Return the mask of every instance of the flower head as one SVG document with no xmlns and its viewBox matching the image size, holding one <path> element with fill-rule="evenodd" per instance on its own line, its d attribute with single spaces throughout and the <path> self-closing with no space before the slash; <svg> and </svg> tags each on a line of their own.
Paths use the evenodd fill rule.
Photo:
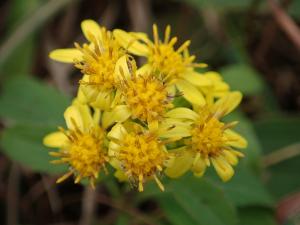
<svg viewBox="0 0 300 225">
<path fill-rule="evenodd" d="M 135 62 L 132 58 L 131 60 L 127 60 L 127 65 L 120 67 L 120 71 L 122 79 L 120 80 L 119 89 L 123 99 L 132 115 L 133 119 L 138 119 L 144 122 L 150 123 L 155 123 L 162 120 L 167 110 L 173 107 L 171 100 L 174 98 L 168 92 L 167 86 L 164 83 L 164 82 L 150 72 L 145 72 L 137 70 Z"/>
<path fill-rule="evenodd" d="M 194 68 L 207 66 L 206 64 L 200 63 L 195 63 L 195 56 L 189 54 L 188 47 L 190 45 L 190 41 L 184 42 L 176 51 L 174 46 L 177 41 L 177 37 L 170 38 L 170 34 L 171 30 L 170 25 L 166 27 L 164 42 L 159 39 L 157 26 L 154 23 L 153 28 L 153 37 L 154 41 L 151 41 L 146 34 L 138 33 L 128 33 L 122 30 L 117 29 L 113 31 L 116 40 L 131 53 L 138 55 L 147 57 L 148 62 L 142 67 L 143 71 L 155 72 L 156 76 L 160 77 L 167 86 L 171 86 L 175 85 L 179 91 L 183 93 L 183 95 L 187 100 L 196 105 L 203 105 L 205 101 L 201 91 L 196 88 L 198 87 L 211 85 L 211 81 L 200 74 L 194 71 Z"/>
<path fill-rule="evenodd" d="M 109 138 L 112 140 L 109 151 L 109 154 L 115 158 L 115 162 L 114 164 L 117 169 L 121 170 L 131 183 L 138 186 L 138 191 L 143 191 L 143 185 L 146 180 L 154 178 L 161 190 L 165 190 L 158 178 L 159 173 L 163 170 L 168 159 L 169 159 L 169 155 L 165 147 L 163 142 L 160 141 L 157 135 L 146 130 L 135 123 L 128 132 L 122 124 L 117 124 L 111 131 L 109 134 Z"/>
<path fill-rule="evenodd" d="M 238 92 L 231 92 L 220 99 L 212 105 L 207 105 L 199 109 L 198 113 L 187 109 L 184 110 L 187 115 L 178 115 L 178 117 L 185 118 L 193 121 L 191 128 L 191 135 L 190 139 L 187 139 L 187 146 L 185 150 L 189 153 L 184 153 L 176 159 L 173 166 L 166 171 L 167 175 L 174 177 L 179 176 L 189 169 L 193 171 L 196 176 L 201 176 L 204 174 L 206 167 L 212 163 L 217 173 L 223 181 L 227 181 L 233 176 L 234 172 L 232 167 L 238 163 L 238 158 L 244 155 L 240 152 L 235 150 L 234 147 L 239 148 L 244 148 L 248 145 L 245 139 L 231 129 L 237 123 L 234 122 L 226 124 L 220 121 L 220 118 L 233 110 L 239 103 L 241 99 L 241 94 Z M 173 169 L 183 161 L 190 165 L 183 170 Z M 174 109 L 173 115 L 179 109 Z"/>
<path fill-rule="evenodd" d="M 82 46 L 75 42 L 75 48 L 67 49 L 58 49 L 51 52 L 50 57 L 55 60 L 62 61 L 60 62 L 74 63 L 75 67 L 79 69 L 84 75 L 80 82 L 82 91 L 85 95 L 88 103 L 100 108 L 107 99 L 112 98 L 111 94 L 116 89 L 115 72 L 116 64 L 121 57 L 125 55 L 125 51 L 114 38 L 111 32 L 105 29 L 105 27 L 100 27 L 94 20 L 84 20 L 81 25 L 83 32 L 89 43 L 84 43 Z"/>
<path fill-rule="evenodd" d="M 50 152 L 50 155 L 60 158 L 51 162 L 55 164 L 67 164 L 69 167 L 69 171 L 57 180 L 58 184 L 72 175 L 76 176 L 75 183 L 79 183 L 82 178 L 88 178 L 92 188 L 95 184 L 95 181 L 98 177 L 99 171 L 103 170 L 106 171 L 105 165 L 108 160 L 107 151 L 104 143 L 105 141 L 105 130 L 98 125 L 99 119 L 99 115 L 95 114 L 93 119 L 90 112 L 88 106 L 76 104 L 67 108 L 64 114 L 68 129 L 66 130 L 60 127 L 60 131 L 49 134 L 44 139 L 44 144 L 49 147 L 59 148 L 59 152 Z"/>
</svg>

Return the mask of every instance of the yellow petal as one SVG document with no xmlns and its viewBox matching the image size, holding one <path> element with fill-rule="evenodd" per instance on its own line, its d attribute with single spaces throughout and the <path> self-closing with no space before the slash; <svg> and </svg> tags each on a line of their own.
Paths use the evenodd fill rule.
<svg viewBox="0 0 300 225">
<path fill-rule="evenodd" d="M 238 164 L 238 160 L 237 155 L 232 152 L 229 150 L 224 150 L 223 153 L 223 155 L 227 161 L 229 163 L 234 166 Z"/>
<path fill-rule="evenodd" d="M 165 169 L 165 174 L 170 177 L 172 178 L 176 178 L 181 176 L 188 171 L 191 167 L 194 159 L 194 155 L 191 151 L 184 149 L 180 148 L 182 149 L 172 151 L 175 155 L 174 159 L 172 159 L 172 163 Z"/>
<path fill-rule="evenodd" d="M 216 72 L 212 71 L 207 71 L 209 72 L 205 72 L 204 75 L 205 76 L 212 81 L 216 82 L 218 81 L 222 81 L 222 78 L 220 74 Z"/>
<path fill-rule="evenodd" d="M 76 108 L 77 107 L 79 111 L 83 122 L 83 126 L 85 130 L 89 129 L 91 125 L 93 125 L 94 120 L 93 120 L 89 106 L 85 104 L 76 104 Z"/>
<path fill-rule="evenodd" d="M 105 92 L 105 91 L 100 92 L 99 90 L 96 97 L 96 99 L 92 102 L 90 103 L 92 106 L 101 110 L 110 110 L 110 107 L 112 103 L 113 99 L 113 93 L 109 91 Z"/>
<path fill-rule="evenodd" d="M 215 91 L 218 92 L 228 92 L 230 89 L 229 85 L 227 83 L 223 82 L 217 82 L 213 85 L 215 86 Z"/>
<path fill-rule="evenodd" d="M 126 49 L 131 53 L 140 56 L 146 56 L 149 54 L 149 50 L 147 46 L 148 45 L 142 44 L 144 43 L 139 42 L 139 35 L 133 35 L 124 31 L 119 29 L 115 29 L 113 32 L 113 34 L 117 41 Z"/>
<path fill-rule="evenodd" d="M 149 74 L 152 70 L 151 66 L 149 65 L 151 64 L 145 64 L 137 70 L 137 74 L 139 75 L 142 74 L 140 75 L 145 74 Z"/>
<path fill-rule="evenodd" d="M 94 124 L 98 124 L 98 126 L 101 119 L 101 110 L 100 110 L 96 108 L 94 108 L 93 120 Z"/>
<path fill-rule="evenodd" d="M 179 90 L 179 91 L 183 93 L 183 97 L 187 100 L 193 104 L 197 106 L 201 106 L 205 105 L 205 100 L 201 92 L 195 87 L 190 83 L 184 80 L 178 80 L 178 81 L 176 84 L 176 85 Z"/>
<path fill-rule="evenodd" d="M 117 178 L 119 182 L 123 182 L 128 180 L 127 176 L 125 174 L 122 170 L 117 170 L 114 174 L 115 177 Z"/>
<path fill-rule="evenodd" d="M 74 63 L 75 60 L 82 61 L 82 54 L 78 49 L 74 48 L 69 48 L 71 49 L 57 49 L 50 52 L 49 57 L 54 60 L 67 63 Z"/>
<path fill-rule="evenodd" d="M 102 122 L 103 127 L 106 128 L 113 124 L 113 123 L 118 122 L 123 122 L 129 118 L 131 114 L 130 110 L 129 110 L 128 106 L 124 105 L 117 105 L 111 112 L 107 111 L 103 113 Z"/>
<path fill-rule="evenodd" d="M 227 162 L 225 158 L 221 156 L 217 156 L 219 157 L 211 158 L 211 160 L 213 165 L 217 173 L 221 179 L 225 182 L 231 179 L 234 174 L 234 171 L 231 165 Z"/>
<path fill-rule="evenodd" d="M 93 20 L 83 20 L 81 24 L 81 28 L 83 32 L 83 33 L 87 40 L 92 41 L 94 37 L 101 41 L 102 43 L 102 36 L 101 29 L 98 23 Z"/>
<path fill-rule="evenodd" d="M 206 167 L 206 163 L 204 159 L 200 157 L 200 158 L 194 162 L 191 169 L 193 172 L 195 176 L 199 177 L 203 176 L 204 172 L 205 174 Z"/>
<path fill-rule="evenodd" d="M 126 56 L 122 56 L 116 63 L 115 68 L 115 76 L 117 80 L 121 80 L 128 79 L 131 77 L 131 73 L 128 67 L 128 63 L 127 65 L 128 60 L 128 56 L 124 55 Z"/>
<path fill-rule="evenodd" d="M 112 140 L 116 139 L 114 140 L 121 140 L 127 132 L 123 125 L 118 123 L 119 124 L 114 125 L 110 132 L 107 134 L 108 138 L 112 139 Z"/>
<path fill-rule="evenodd" d="M 74 130 L 77 128 L 78 128 L 82 131 L 84 131 L 84 122 L 79 109 L 76 106 L 72 105 L 67 108 L 64 113 L 64 116 L 68 129 L 73 130 Z"/>
<path fill-rule="evenodd" d="M 87 99 L 82 89 L 82 86 L 84 85 L 80 85 L 78 89 L 77 95 L 76 99 L 77 99 L 79 103 L 84 104 L 88 103 Z"/>
<path fill-rule="evenodd" d="M 59 132 L 55 132 L 51 133 L 44 137 L 43 142 L 44 145 L 48 147 L 57 148 L 61 148 L 67 141 L 68 143 L 68 137 L 67 139 L 66 135 L 61 132 L 57 131 Z"/>
<path fill-rule="evenodd" d="M 194 71 L 189 71 L 191 72 L 188 72 L 183 75 L 183 79 L 187 80 L 187 81 L 196 86 L 202 87 L 203 86 L 211 86 L 212 84 L 212 82 L 206 77 Z"/>
<path fill-rule="evenodd" d="M 133 36 L 133 37 L 138 39 L 139 40 L 140 40 L 146 43 L 149 42 L 151 42 L 149 39 L 147 34 L 142 32 L 129 32 L 129 34 Z"/>
<path fill-rule="evenodd" d="M 190 128 L 191 123 L 187 122 L 182 122 L 178 120 L 174 119 L 166 119 L 159 125 L 158 134 L 159 136 L 163 138 L 178 138 L 187 137 L 191 135 L 190 130 L 191 132 L 191 126 Z"/>
<path fill-rule="evenodd" d="M 199 115 L 197 113 L 190 109 L 188 108 L 180 107 L 171 110 L 166 113 L 165 117 L 173 118 L 178 119 L 189 119 L 194 121 L 198 119 L 199 117 Z"/>
<path fill-rule="evenodd" d="M 120 145 L 115 143 L 116 142 L 111 141 L 109 142 L 109 146 L 108 155 L 111 157 L 115 157 L 117 151 L 118 152 L 120 149 Z"/>
<path fill-rule="evenodd" d="M 221 98 L 215 103 L 213 107 L 213 111 L 219 115 L 223 116 L 226 115 L 232 111 L 238 106 L 241 101 L 242 97 L 242 95 L 240 92 L 236 91 L 232 92 L 231 92 Z"/>
<path fill-rule="evenodd" d="M 225 142 L 228 144 L 234 147 L 239 148 L 245 148 L 249 145 L 248 144 L 247 140 L 240 135 L 236 132 L 230 129 L 226 129 L 224 133 L 225 137 L 230 141 Z"/>
<path fill-rule="evenodd" d="M 176 86 L 174 85 L 168 85 L 166 89 L 169 96 L 175 96 L 176 94 Z"/>
<path fill-rule="evenodd" d="M 97 96 L 99 92 L 96 87 L 88 85 L 81 85 L 81 90 L 84 97 L 83 99 L 81 96 L 80 101 L 80 102 L 85 103 L 91 104 L 92 103 L 96 101 Z"/>
</svg>

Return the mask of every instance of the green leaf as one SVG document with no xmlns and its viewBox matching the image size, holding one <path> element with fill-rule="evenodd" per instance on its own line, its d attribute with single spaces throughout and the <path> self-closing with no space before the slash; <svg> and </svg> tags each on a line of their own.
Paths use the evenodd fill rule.
<svg viewBox="0 0 300 225">
<path fill-rule="evenodd" d="M 223 189 L 225 194 L 235 205 L 240 207 L 243 206 L 257 205 L 267 207 L 272 207 L 274 203 L 272 198 L 270 194 L 264 186 L 261 180 L 255 176 L 249 171 L 241 166 L 235 168 L 235 174 L 233 178 L 228 182 L 224 183 L 222 182 L 218 182 Z"/>
<path fill-rule="evenodd" d="M 222 68 L 220 72 L 222 75 L 224 79 L 230 86 L 232 90 L 238 90 L 242 92 L 243 94 L 248 95 L 254 95 L 259 93 L 263 90 L 264 86 L 264 84 L 258 73 L 251 67 L 245 64 L 233 64 L 235 65 L 230 65 Z"/>
<path fill-rule="evenodd" d="M 36 42 L 35 37 L 36 33 L 33 33 L 21 43 L 20 43 L 19 47 L 13 51 L 11 57 L 7 58 L 6 62 L 3 66 L 0 71 L 8 77 L 13 76 L 20 74 L 29 72 L 32 62 L 33 54 L 36 46 Z M 30 0 L 26 1 L 20 0 L 12 0 L 10 8 L 11 9 L 9 13 L 7 25 L 8 25 L 7 29 L 9 32 L 15 29 L 16 25 L 20 23 L 23 19 L 35 10 L 40 4 L 41 0 Z"/>
<path fill-rule="evenodd" d="M 254 125 L 256 132 L 262 144 L 265 153 L 269 153 L 273 151 L 299 141 L 300 139 L 300 134 L 299 130 L 300 124 L 300 117 L 293 117 L 289 115 L 283 115 L 258 121 Z"/>
<path fill-rule="evenodd" d="M 290 15 L 296 18 L 297 19 L 299 19 L 300 17 L 300 1 L 292 1 L 289 5 L 288 11 Z"/>
<path fill-rule="evenodd" d="M 232 204 L 228 200 L 225 196 L 221 189 L 204 179 L 197 179 L 192 176 L 185 176 L 180 178 L 180 180 L 174 180 L 168 184 L 167 189 L 172 193 L 174 198 L 178 204 L 184 209 L 189 216 L 199 224 L 204 225 L 233 225 L 237 223 L 237 218 L 235 210 Z"/>
<path fill-rule="evenodd" d="M 56 90 L 31 78 L 21 77 L 17 77 L 13 79 L 8 81 L 3 88 L 3 92 L 0 98 L 0 116 L 6 119 L 15 123 L 21 123 L 42 124 L 46 126 L 51 125 L 56 126 L 64 124 L 63 113 L 66 108 L 70 102 L 69 98 L 64 95 L 60 93 Z"/>
<path fill-rule="evenodd" d="M 45 172 L 53 174 L 63 172 L 68 170 L 63 166 L 53 165 L 48 162 L 54 159 L 48 155 L 48 149 L 42 144 L 42 140 L 45 135 L 55 130 L 55 128 L 43 125 L 17 125 L 7 129 L 2 133 L 0 141 L 1 148 L 6 155 L 12 159 L 33 170 L 37 172 Z"/>
<path fill-rule="evenodd" d="M 191 108 L 191 105 L 185 98 L 181 97 L 177 97 L 175 98 L 174 98 L 173 102 L 171 103 L 173 103 L 175 107 L 184 107 Z"/>
<path fill-rule="evenodd" d="M 261 207 L 246 207 L 238 210 L 240 221 L 239 225 L 276 225 L 278 224 L 275 219 L 274 214 L 271 210 Z"/>
<path fill-rule="evenodd" d="M 118 217 L 116 222 L 115 225 L 126 225 L 130 224 L 129 221 L 130 223 L 130 218 L 125 214 L 120 214 Z"/>
<path fill-rule="evenodd" d="M 157 199 L 165 214 L 167 218 L 172 225 L 181 225 L 185 224 L 192 225 L 197 225 L 198 223 L 180 206 L 170 194 L 163 194 L 165 195 L 161 195 L 161 197 Z"/>
</svg>

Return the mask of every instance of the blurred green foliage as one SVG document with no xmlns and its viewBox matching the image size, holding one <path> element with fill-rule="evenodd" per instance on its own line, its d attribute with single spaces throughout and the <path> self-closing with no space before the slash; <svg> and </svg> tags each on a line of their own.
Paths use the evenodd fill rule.
<svg viewBox="0 0 300 225">
<path fill-rule="evenodd" d="M 232 39 L 228 48 L 227 61 L 233 63 L 221 68 L 221 74 L 234 90 L 240 90 L 248 97 L 261 96 L 267 114 L 260 117 L 259 121 L 254 122 L 240 111 L 234 113 L 225 119 L 240 121 L 237 130 L 246 137 L 249 142 L 249 146 L 245 151 L 246 156 L 236 170 L 236 174 L 230 182 L 226 183 L 220 182 L 210 167 L 208 177 L 199 179 L 192 178 L 190 174 L 181 179 L 170 182 L 165 178 L 166 193 L 161 193 L 154 185 L 150 184 L 145 187 L 145 192 L 136 196 L 137 205 L 147 199 L 153 199 L 158 202 L 167 220 L 164 224 L 181 225 L 185 224 L 192 225 L 275 225 L 274 210 L 276 200 L 289 194 L 300 190 L 300 180 L 295 178 L 299 176 L 300 162 L 300 156 L 273 165 L 268 168 L 263 168 L 262 161 L 264 155 L 300 141 L 300 117 L 290 118 L 280 113 L 277 107 L 267 107 L 277 101 L 271 93 L 263 94 L 269 89 L 259 73 L 250 65 L 247 59 L 242 56 L 246 51 L 246 47 L 241 45 L 240 38 L 243 34 L 235 24 L 229 22 L 229 33 Z M 27 37 L 7 60 L 0 72 L 5 77 L 5 81 L 2 85 L 0 100 L 0 116 L 5 126 L 2 132 L 0 141 L 1 149 L 8 157 L 37 172 L 54 174 L 64 171 L 64 167 L 52 166 L 49 162 L 50 158 L 46 149 L 42 144 L 42 139 L 44 135 L 64 124 L 63 115 L 64 110 L 70 102 L 70 98 L 29 75 L 34 51 L 37 47 L 35 40 L 38 30 Z M 214 9 L 228 13 L 238 10 L 242 11 L 251 5 L 252 1 L 248 0 L 187 0 L 180 1 L 197 8 L 201 11 L 208 9 Z M 38 0 L 13 0 L 7 24 L 7 38 L 19 23 L 44 1 Z M 290 11 L 293 16 L 299 17 L 300 7 L 299 1 L 293 1 Z M 131 224 L 127 216 L 123 216 L 118 219 L 117 225 Z M 117 198 L 119 197 L 117 187 L 112 184 L 111 190 Z M 175 104 L 184 105 L 190 104 L 183 99 L 179 99 Z M 273 116 L 269 115 L 270 110 Z"/>
</svg>

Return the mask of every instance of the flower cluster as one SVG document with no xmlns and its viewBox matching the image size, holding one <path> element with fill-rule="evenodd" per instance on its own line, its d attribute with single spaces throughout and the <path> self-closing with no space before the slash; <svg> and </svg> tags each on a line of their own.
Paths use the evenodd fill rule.
<svg viewBox="0 0 300 225">
<path fill-rule="evenodd" d="M 59 131 L 47 135 L 44 139 L 45 146 L 60 149 L 49 153 L 58 159 L 52 163 L 68 165 L 68 171 L 57 180 L 58 183 L 73 175 L 76 184 L 83 179 L 88 179 L 91 186 L 95 186 L 100 174 L 108 174 L 108 167 L 114 168 L 116 177 L 121 181 L 128 181 L 140 191 L 144 191 L 144 183 L 150 180 L 154 180 L 160 189 L 165 190 L 161 180 L 164 175 L 173 179 L 181 176 L 190 170 L 196 176 L 202 176 L 208 167 L 212 164 L 220 178 L 224 181 L 230 180 L 234 173 L 233 167 L 238 163 L 238 158 L 243 156 L 242 152 L 235 150 L 247 147 L 247 141 L 232 129 L 238 122 L 224 123 L 221 119 L 237 107 L 241 100 L 242 96 L 240 92 L 231 90 L 218 73 L 210 71 L 202 73 L 197 72 L 197 68 L 205 68 L 206 64 L 196 62 L 195 56 L 190 54 L 188 49 L 190 41 L 185 42 L 177 48 L 177 37 L 171 37 L 170 25 L 166 27 L 163 40 L 159 37 L 157 25 L 153 25 L 153 40 L 144 33 L 128 32 L 118 29 L 110 31 L 91 20 L 86 20 L 81 23 L 83 33 L 87 40 L 83 45 L 76 43 L 74 48 L 53 50 L 50 54 L 51 58 L 60 62 L 71 63 L 82 73 L 77 96 L 65 111 L 64 115 L 67 128 L 59 128 Z M 184 99 L 189 107 L 180 106 L 178 99 Z M 145 63 L 138 67 L 136 61 Z"/>
</svg>

